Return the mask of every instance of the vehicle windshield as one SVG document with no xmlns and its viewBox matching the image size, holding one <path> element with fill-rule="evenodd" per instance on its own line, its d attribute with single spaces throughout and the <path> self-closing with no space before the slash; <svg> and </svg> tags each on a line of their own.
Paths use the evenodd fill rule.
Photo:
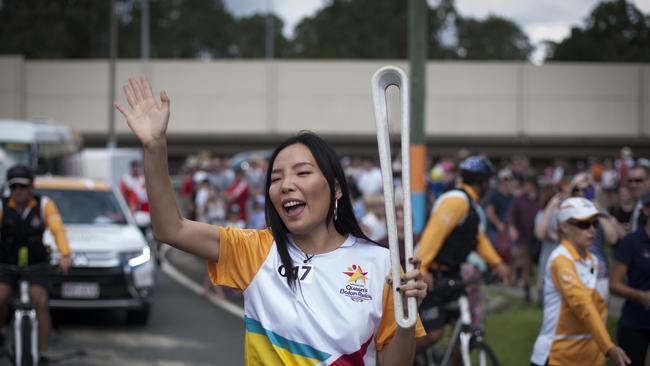
<svg viewBox="0 0 650 366">
<path fill-rule="evenodd" d="M 42 195 L 46 195 L 54 201 L 61 215 L 62 219 L 65 224 L 116 224 L 123 225 L 127 224 L 126 218 L 116 198 L 112 192 L 108 191 L 90 191 L 76 190 L 54 189 L 39 189 L 36 193 Z"/>
</svg>

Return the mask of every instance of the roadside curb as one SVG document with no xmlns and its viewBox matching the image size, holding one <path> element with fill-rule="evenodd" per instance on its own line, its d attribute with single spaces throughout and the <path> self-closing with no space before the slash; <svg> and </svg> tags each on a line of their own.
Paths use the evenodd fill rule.
<svg viewBox="0 0 650 366">
<path fill-rule="evenodd" d="M 167 256 L 171 248 L 164 244 L 161 248 L 161 256 L 162 260 L 160 266 L 162 271 L 178 283 L 199 296 L 206 298 L 210 303 L 231 314 L 242 319 L 244 318 L 244 309 L 240 306 L 219 297 L 211 293 L 205 294 L 202 285 L 196 282 L 173 265 L 172 261 L 169 260 Z"/>
</svg>

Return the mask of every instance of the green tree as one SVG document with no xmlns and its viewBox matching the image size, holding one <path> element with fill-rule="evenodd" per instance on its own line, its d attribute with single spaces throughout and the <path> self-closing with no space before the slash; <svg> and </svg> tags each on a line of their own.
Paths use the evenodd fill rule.
<svg viewBox="0 0 650 366">
<path fill-rule="evenodd" d="M 331 0 L 328 4 L 312 17 L 303 20 L 296 29 L 296 36 L 293 43 L 294 53 L 297 57 L 320 58 L 406 58 L 407 36 L 407 1 L 381 0 Z M 436 7 L 428 8 L 428 57 L 432 59 L 481 59 L 526 60 L 532 51 L 532 47 L 525 33 L 513 22 L 500 17 L 492 16 L 485 20 L 465 19 L 456 10 L 453 0 L 441 0 Z"/>
<path fill-rule="evenodd" d="M 313 16 L 302 20 L 296 28 L 293 44 L 293 54 L 299 57 L 312 58 L 406 58 L 407 38 L 407 2 L 390 0 L 331 0 L 328 5 L 323 8 Z"/>
<path fill-rule="evenodd" d="M 303 20 L 295 30 L 295 38 L 289 42 L 281 33 L 283 22 L 274 15 L 274 57 L 374 59 L 406 59 L 407 37 L 407 1 L 383 0 L 329 0 L 326 6 L 311 17 Z M 109 36 L 110 2 L 79 0 L 0 0 L 0 54 L 21 54 L 29 58 L 104 58 L 108 56 Z M 265 56 L 266 32 L 266 17 L 260 14 L 236 19 L 225 8 L 222 0 L 150 0 L 150 57 L 155 58 L 226 58 L 231 57 L 260 58 Z M 427 9 L 429 39 L 428 56 L 434 59 L 525 59 L 530 51 L 528 40 L 514 23 L 502 18 L 492 17 L 482 21 L 462 18 L 456 11 L 453 0 L 441 0 L 436 7 Z M 117 0 L 119 27 L 119 58 L 140 58 L 140 33 L 141 11 L 140 0 Z"/>
<path fill-rule="evenodd" d="M 645 15 L 631 2 L 624 0 L 613 0 L 599 3 L 587 18 L 583 28 L 573 26 L 570 36 L 558 43 L 548 42 L 547 60 L 562 61 L 597 61 L 620 62 L 650 62 L 650 17 Z"/>
<path fill-rule="evenodd" d="M 109 2 L 100 1 L 88 1 L 66 0 L 57 1 L 39 0 L 2 0 L 0 4 L 0 54 L 21 54 L 28 58 L 73 58 L 106 57 L 108 52 Z"/>
<path fill-rule="evenodd" d="M 236 30 L 235 43 L 236 51 L 235 56 L 246 58 L 264 58 L 266 54 L 267 18 L 266 14 L 256 14 L 251 16 L 238 19 L 236 25 Z M 284 25 L 283 21 L 275 15 L 271 15 L 271 19 L 273 26 L 273 57 L 283 57 L 287 55 L 288 51 L 288 42 L 281 32 Z"/>
<path fill-rule="evenodd" d="M 150 50 L 152 58 L 218 58 L 231 57 L 236 50 L 234 46 L 236 31 L 236 22 L 232 15 L 225 8 L 221 0 L 156 0 L 150 2 L 150 33 L 151 43 Z M 140 32 L 141 10 L 139 1 L 135 1 L 130 10 L 121 15 L 122 23 L 120 36 L 125 35 L 124 39 L 120 39 L 120 57 L 127 57 L 138 56 L 140 47 Z"/>
<path fill-rule="evenodd" d="M 0 5 L 0 54 L 21 54 L 28 58 L 108 58 L 109 43 L 110 1 L 59 0 L 55 1 L 41 0 L 1 0 Z M 150 13 L 151 56 L 160 58 L 231 57 L 234 51 L 235 34 L 237 33 L 235 19 L 225 8 L 221 0 L 151 0 Z M 141 10 L 139 0 L 117 0 L 119 27 L 119 57 L 140 57 L 140 32 Z"/>
<path fill-rule="evenodd" d="M 458 58 L 457 52 L 458 40 L 457 23 L 460 16 L 455 7 L 454 0 L 440 0 L 438 6 L 432 9 L 429 13 L 427 26 L 429 34 L 428 55 L 430 59 L 454 59 Z"/>
<path fill-rule="evenodd" d="M 459 58 L 477 60 L 527 60 L 533 49 L 528 37 L 517 24 L 507 19 L 492 15 L 484 20 L 478 20 L 470 18 L 461 18 L 457 21 L 458 35 L 458 52 Z"/>
</svg>

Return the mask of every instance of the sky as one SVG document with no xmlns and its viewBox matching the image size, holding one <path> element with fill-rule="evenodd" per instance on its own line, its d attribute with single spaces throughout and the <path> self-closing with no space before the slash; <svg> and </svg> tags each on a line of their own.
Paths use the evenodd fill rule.
<svg viewBox="0 0 650 366">
<path fill-rule="evenodd" d="M 569 35 L 572 26 L 582 26 L 586 17 L 599 1 L 595 0 L 455 0 L 456 8 L 462 16 L 482 19 L 491 14 L 498 15 L 514 21 L 526 32 L 533 45 L 538 46 L 545 40 L 560 41 Z M 325 4 L 327 0 L 223 0 L 227 7 L 237 16 L 245 16 L 266 11 L 269 7 L 283 19 L 285 23 L 284 34 L 290 37 L 293 33 L 293 29 L 303 17 L 312 15 Z M 644 14 L 650 14 L 650 0 L 634 0 L 633 2 Z M 533 62 L 540 62 L 544 54 L 544 49 L 539 47 L 532 56 Z M 431 4 L 436 4 L 437 0 L 427 0 Z"/>
</svg>

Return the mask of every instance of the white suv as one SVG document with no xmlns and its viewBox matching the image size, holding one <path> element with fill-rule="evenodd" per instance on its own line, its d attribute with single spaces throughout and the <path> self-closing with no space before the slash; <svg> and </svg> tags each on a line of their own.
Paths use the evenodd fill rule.
<svg viewBox="0 0 650 366">
<path fill-rule="evenodd" d="M 132 324 L 146 324 L 150 314 L 154 284 L 155 261 L 145 238 L 131 216 L 124 200 L 109 185 L 92 179 L 63 177 L 37 177 L 35 181 L 35 193 L 48 196 L 56 203 L 63 220 L 70 246 L 73 263 L 69 271 L 65 274 L 58 272 L 52 274 L 50 281 L 50 308 L 79 309 L 126 309 L 127 319 Z M 58 262 L 58 254 L 51 234 L 47 231 L 43 242 L 51 248 L 53 264 Z"/>
</svg>

